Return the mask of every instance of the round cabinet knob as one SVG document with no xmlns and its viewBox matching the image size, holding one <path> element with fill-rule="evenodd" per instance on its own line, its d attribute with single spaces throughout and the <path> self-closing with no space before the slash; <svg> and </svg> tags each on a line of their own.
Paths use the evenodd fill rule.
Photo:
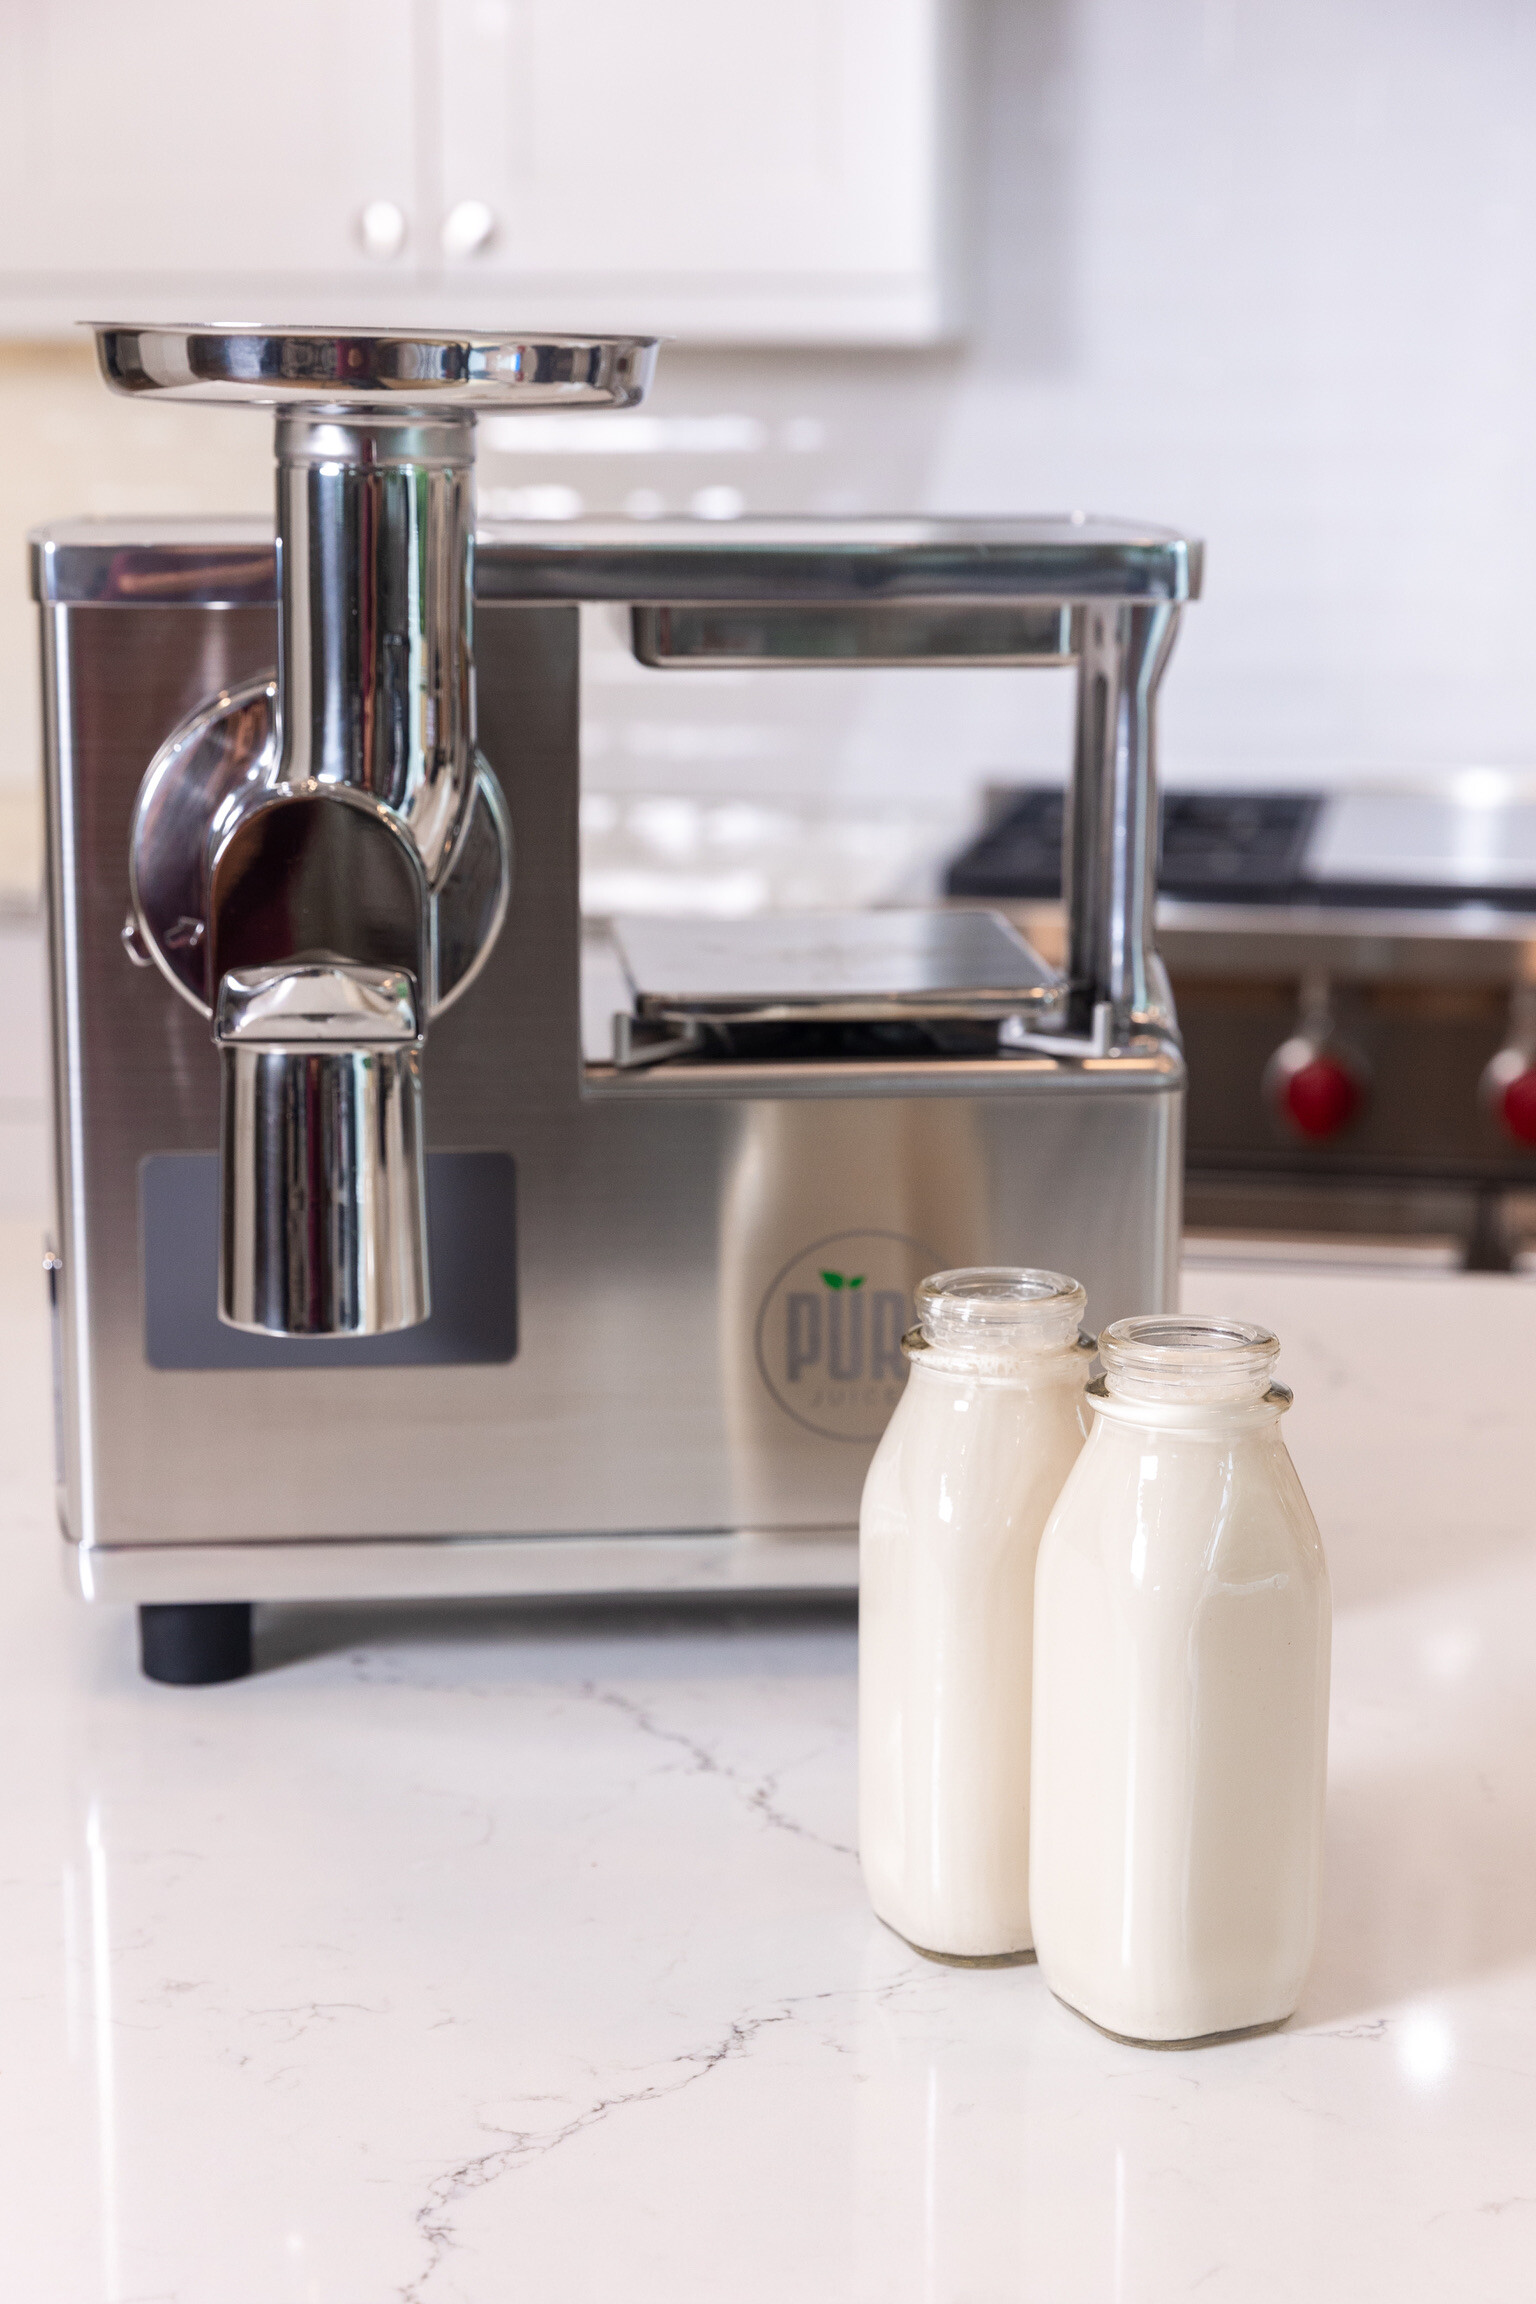
<svg viewBox="0 0 1536 2304">
<path fill-rule="evenodd" d="M 1269 1106 L 1291 1134 L 1311 1142 L 1323 1142 L 1345 1131 L 1361 1116 L 1367 1100 L 1368 1086 L 1364 1071 L 1335 1048 L 1323 1045 L 1308 1037 L 1298 1037 L 1284 1043 L 1271 1058 L 1263 1080 Z"/>
<path fill-rule="evenodd" d="M 464 200 L 454 205 L 444 220 L 441 237 L 444 251 L 450 258 L 463 258 L 477 254 L 489 244 L 494 233 L 496 220 L 491 208 L 479 200 Z"/>
<path fill-rule="evenodd" d="M 1491 1060 L 1483 1076 L 1482 1094 L 1485 1105 L 1507 1136 L 1522 1146 L 1536 1148 L 1536 1056 L 1529 1048 L 1514 1047 L 1503 1049 Z"/>
<path fill-rule="evenodd" d="M 379 199 L 366 203 L 358 219 L 358 233 L 365 253 L 377 261 L 387 261 L 397 256 L 404 246 L 407 233 L 407 220 L 403 211 L 394 201 Z"/>
</svg>

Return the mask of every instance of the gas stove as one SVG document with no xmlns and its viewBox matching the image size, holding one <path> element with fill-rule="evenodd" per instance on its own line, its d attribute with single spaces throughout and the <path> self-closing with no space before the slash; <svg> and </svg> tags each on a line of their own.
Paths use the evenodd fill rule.
<svg viewBox="0 0 1536 2304">
<path fill-rule="evenodd" d="M 1189 1072 L 1186 1213 L 1194 1229 L 1453 1236 L 1475 1268 L 1505 1268 L 1536 1221 L 1536 783 L 1496 771 L 1467 771 L 1432 782 L 1342 791 L 1170 791 L 1163 799 L 1157 937 L 1174 986 Z M 1000 905 L 1047 951 L 1052 907 L 1060 887 L 1063 794 L 1050 786 L 997 793 L 987 828 L 948 870 L 950 897 Z"/>
<path fill-rule="evenodd" d="M 1169 791 L 1162 800 L 1159 887 L 1164 898 L 1189 903 L 1439 912 L 1470 907 L 1536 916 L 1536 787 L 1491 772 L 1466 775 L 1436 787 L 1332 792 Z M 950 868 L 947 887 L 954 896 L 1026 899 L 1053 898 L 1060 889 L 1064 794 L 1056 787 L 1030 787 L 997 796 L 992 823 Z"/>
</svg>

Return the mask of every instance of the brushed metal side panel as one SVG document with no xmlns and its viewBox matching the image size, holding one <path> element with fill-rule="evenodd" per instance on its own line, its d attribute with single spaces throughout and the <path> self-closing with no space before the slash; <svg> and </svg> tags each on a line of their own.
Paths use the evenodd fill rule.
<svg viewBox="0 0 1536 2304">
<path fill-rule="evenodd" d="M 67 1532 L 90 1543 L 116 1524 L 126 1479 L 125 1446 L 136 1410 L 146 1418 L 140 1444 L 153 1449 L 160 1425 L 159 1403 L 134 1401 L 134 1372 L 141 1367 L 136 1203 L 138 1158 L 143 1151 L 217 1145 L 217 1066 L 199 1022 L 156 976 L 129 966 L 118 935 L 128 907 L 127 842 L 131 809 L 145 768 L 163 736 L 200 701 L 274 663 L 275 615 L 267 609 L 188 612 L 148 606 L 134 610 L 50 608 L 43 611 L 43 641 L 57 1236 L 63 1264 L 60 1290 L 64 1457 L 60 1512 Z"/>
</svg>

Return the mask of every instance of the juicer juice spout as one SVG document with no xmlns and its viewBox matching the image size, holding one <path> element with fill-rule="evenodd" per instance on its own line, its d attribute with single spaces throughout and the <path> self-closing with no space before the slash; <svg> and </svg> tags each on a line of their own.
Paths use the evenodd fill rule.
<svg viewBox="0 0 1536 2304">
<path fill-rule="evenodd" d="M 429 1315 L 418 986 L 407 971 L 367 968 L 319 955 L 311 961 L 225 974 L 220 986 L 214 1027 L 222 1061 L 220 1318 L 240 1329 L 295 1337 L 379 1334 L 415 1325 Z"/>
</svg>

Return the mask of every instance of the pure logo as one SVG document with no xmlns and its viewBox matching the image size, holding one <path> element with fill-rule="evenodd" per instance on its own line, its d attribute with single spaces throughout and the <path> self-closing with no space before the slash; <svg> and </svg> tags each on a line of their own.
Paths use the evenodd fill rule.
<svg viewBox="0 0 1536 2304">
<path fill-rule="evenodd" d="M 920 1242 L 894 1232 L 843 1233 L 810 1244 L 780 1270 L 761 1302 L 756 1325 L 756 1357 L 763 1380 L 780 1407 L 798 1423 L 825 1438 L 868 1443 L 880 1435 L 907 1377 L 900 1340 L 914 1318 L 913 1293 L 917 1280 L 943 1261 Z"/>
<path fill-rule="evenodd" d="M 786 1299 L 786 1374 L 788 1383 L 800 1382 L 806 1371 L 823 1363 L 834 1384 L 860 1383 L 867 1376 L 876 1383 L 890 1381 L 900 1385 L 904 1375 L 900 1338 L 910 1323 L 909 1299 L 904 1289 L 874 1289 L 864 1294 L 866 1275 L 823 1269 L 819 1275 L 823 1292 L 791 1290 Z"/>
</svg>

